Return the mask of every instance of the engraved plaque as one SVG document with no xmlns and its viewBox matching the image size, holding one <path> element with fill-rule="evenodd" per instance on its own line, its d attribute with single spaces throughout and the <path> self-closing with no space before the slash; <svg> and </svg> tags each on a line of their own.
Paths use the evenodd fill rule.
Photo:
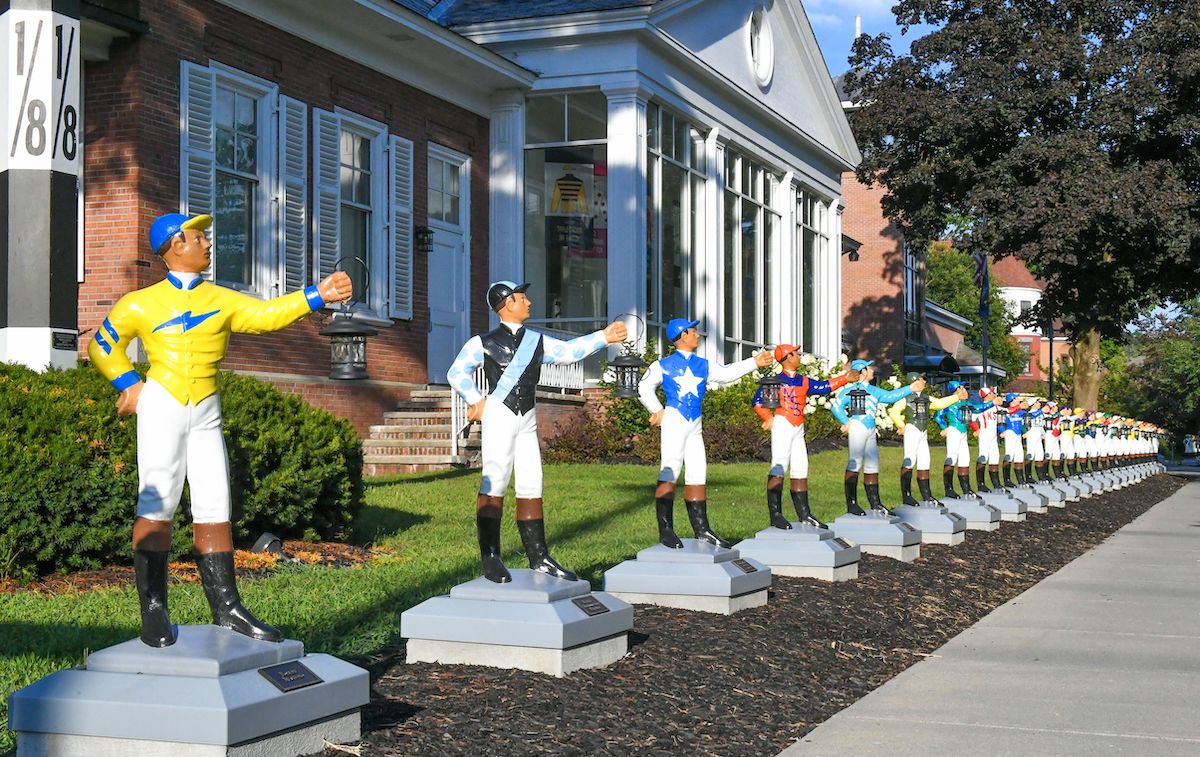
<svg viewBox="0 0 1200 757">
<path fill-rule="evenodd" d="M 757 572 L 757 568 L 745 559 L 734 559 L 731 563 L 739 568 L 744 573 L 748 573 Z"/>
<path fill-rule="evenodd" d="M 611 611 L 598 599 L 593 594 L 580 597 L 576 597 L 571 600 L 576 606 L 589 616 L 594 616 Z"/>
<path fill-rule="evenodd" d="M 259 669 L 259 673 L 274 685 L 281 691 L 285 693 L 324 682 L 323 680 L 299 661 L 292 661 Z"/>
</svg>

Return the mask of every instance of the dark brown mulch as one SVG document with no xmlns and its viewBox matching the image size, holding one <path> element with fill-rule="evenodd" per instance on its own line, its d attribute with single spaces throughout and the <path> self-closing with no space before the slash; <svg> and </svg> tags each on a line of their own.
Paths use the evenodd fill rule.
<svg viewBox="0 0 1200 757">
<path fill-rule="evenodd" d="M 1130 488 L 1074 504 L 989 533 L 971 532 L 966 542 L 954 547 L 922 546 L 923 557 L 911 564 L 864 555 L 858 580 L 837 584 L 777 577 L 767 606 L 729 616 L 638 606 L 629 655 L 607 668 L 576 672 L 563 680 L 519 671 L 403 663 L 403 649 L 372 665 L 373 695 L 364 713 L 363 754 L 490 754 L 521 755 L 662 754 L 765 755 L 777 753 L 803 734 L 922 658 L 1002 604 L 1049 575 L 1178 489 L 1183 483 L 1164 474 Z"/>
<path fill-rule="evenodd" d="M 57 594 L 62 593 L 89 591 L 116 586 L 133 586 L 134 574 L 132 566 L 125 565 L 65 574 L 54 574 L 26 582 L 0 581 L 0 594 L 8 592 L 27 591 Z M 284 542 L 284 562 L 289 562 L 332 567 L 345 567 L 370 561 L 372 554 L 367 548 L 336 542 L 309 542 L 288 540 Z M 268 574 L 280 564 L 280 559 L 274 555 L 235 550 L 235 565 L 239 578 L 261 577 Z M 169 564 L 170 579 L 197 584 L 199 580 L 195 562 L 190 557 Z"/>
</svg>

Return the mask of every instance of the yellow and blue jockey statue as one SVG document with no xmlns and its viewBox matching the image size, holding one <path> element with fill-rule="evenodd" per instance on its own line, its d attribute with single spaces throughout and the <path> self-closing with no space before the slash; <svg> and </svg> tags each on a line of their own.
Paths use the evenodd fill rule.
<svg viewBox="0 0 1200 757">
<path fill-rule="evenodd" d="M 242 603 L 235 583 L 227 460 L 223 436 L 217 372 L 232 333 L 264 333 L 283 329 L 324 305 L 350 299 L 353 289 L 347 273 L 339 272 L 304 290 L 266 301 L 205 281 L 200 274 L 210 266 L 212 244 L 206 232 L 213 222 L 211 216 L 170 213 L 155 219 L 149 230 L 149 243 L 168 268 L 165 280 L 122 296 L 101 324 L 87 348 L 91 361 L 118 391 L 118 414 L 137 414 L 139 488 L 133 538 L 135 573 L 142 618 L 141 641 L 153 647 L 173 645 L 177 636 L 167 611 L 167 560 L 171 542 L 171 524 L 186 479 L 190 486 L 198 570 L 216 624 L 258 639 L 280 641 L 279 630 L 257 619 Z M 134 338 L 141 338 L 150 366 L 144 382 L 125 353 Z"/>
</svg>

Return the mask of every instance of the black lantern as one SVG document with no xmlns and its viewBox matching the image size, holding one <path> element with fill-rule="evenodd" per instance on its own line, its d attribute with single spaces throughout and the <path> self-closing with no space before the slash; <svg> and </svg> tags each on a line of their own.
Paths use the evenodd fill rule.
<svg viewBox="0 0 1200 757">
<path fill-rule="evenodd" d="M 849 405 L 849 415 L 853 417 L 856 416 L 863 416 L 867 415 L 866 400 L 868 392 L 861 388 L 854 388 L 849 393 L 850 400 Z"/>
<path fill-rule="evenodd" d="M 339 380 L 368 379 L 367 367 L 366 342 L 367 337 L 377 335 L 377 331 L 364 323 L 353 321 L 352 303 L 362 300 L 355 298 L 341 304 L 339 313 L 318 333 L 330 339 L 330 379 Z M 369 270 L 364 261 L 357 257 L 339 259 L 334 266 L 334 271 L 341 270 L 337 267 L 346 259 L 358 262 L 364 271 L 364 289 L 369 288 Z"/>
<path fill-rule="evenodd" d="M 1009 414 L 1007 408 L 1003 407 L 998 407 L 996 411 L 996 418 L 998 427 L 1006 425 L 1008 421 L 1008 416 Z"/>
<path fill-rule="evenodd" d="M 760 392 L 759 399 L 761 406 L 768 409 L 776 409 L 780 407 L 781 403 L 781 389 L 783 385 L 782 380 L 778 374 L 773 373 L 765 376 L 759 381 L 759 388 Z"/>
<path fill-rule="evenodd" d="M 633 398 L 638 396 L 638 385 L 641 372 L 646 364 L 639 356 L 630 352 L 625 352 L 614 359 L 609 363 L 615 374 L 615 396 L 619 398 Z"/>
<path fill-rule="evenodd" d="M 366 349 L 366 337 L 377 335 L 377 331 L 364 323 L 354 321 L 352 315 L 345 317 L 336 317 L 319 333 L 330 338 L 330 378 L 339 380 L 368 379 Z"/>
<path fill-rule="evenodd" d="M 969 403 L 964 402 L 958 406 L 958 418 L 961 424 L 968 427 L 972 421 L 973 411 Z"/>
<path fill-rule="evenodd" d="M 418 225 L 414 229 L 414 245 L 417 252 L 424 255 L 430 254 L 433 248 L 434 230 L 427 226 Z"/>
<path fill-rule="evenodd" d="M 914 396 L 912 400 L 913 416 L 912 424 L 919 428 L 923 428 L 928 424 L 930 405 L 930 400 L 928 396 L 924 394 L 919 394 Z"/>
</svg>

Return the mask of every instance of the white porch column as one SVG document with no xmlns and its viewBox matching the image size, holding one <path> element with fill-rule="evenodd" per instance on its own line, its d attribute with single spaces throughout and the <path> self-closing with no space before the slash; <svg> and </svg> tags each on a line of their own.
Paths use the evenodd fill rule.
<svg viewBox="0 0 1200 757">
<path fill-rule="evenodd" d="M 524 274 L 524 139 L 526 110 L 524 92 L 517 90 L 503 90 L 493 95 L 490 123 L 489 240 L 489 261 L 488 282 L 503 278 L 520 282 Z"/>
<path fill-rule="evenodd" d="M 710 129 L 704 144 L 706 163 L 706 175 L 704 205 L 704 226 L 706 238 L 703 242 L 703 254 L 697 265 L 696 275 L 697 291 L 694 297 L 695 313 L 693 317 L 701 320 L 701 326 L 707 330 L 705 340 L 700 349 L 700 354 L 711 360 L 721 361 L 724 336 L 724 325 L 722 311 L 722 208 L 721 203 L 723 184 L 721 180 L 723 155 L 718 144 L 719 127 L 715 126 Z"/>
<path fill-rule="evenodd" d="M 608 221 L 607 312 L 610 320 L 627 313 L 635 313 L 645 321 L 646 315 L 645 293 L 647 232 L 646 225 L 646 117 L 648 92 L 635 83 L 603 87 L 607 99 L 608 171 Z"/>
<path fill-rule="evenodd" d="M 823 278 L 824 289 L 828 294 L 822 316 L 821 332 L 824 336 L 823 357 L 833 360 L 841 353 L 842 331 L 842 258 L 841 254 L 842 216 L 845 206 L 840 197 L 830 203 L 826 215 L 828 219 L 829 249 L 826 254 L 828 272 Z"/>
<path fill-rule="evenodd" d="M 766 334 L 764 338 L 768 345 L 783 343 L 795 343 L 796 304 L 794 259 L 796 247 L 793 243 L 795 228 L 790 208 L 794 208 L 793 171 L 785 171 L 771 200 L 772 209 L 778 214 L 779 220 L 774 239 L 769 241 L 774 247 L 775 270 L 770 274 L 773 285 L 771 322 L 773 326 L 773 333 Z"/>
</svg>

